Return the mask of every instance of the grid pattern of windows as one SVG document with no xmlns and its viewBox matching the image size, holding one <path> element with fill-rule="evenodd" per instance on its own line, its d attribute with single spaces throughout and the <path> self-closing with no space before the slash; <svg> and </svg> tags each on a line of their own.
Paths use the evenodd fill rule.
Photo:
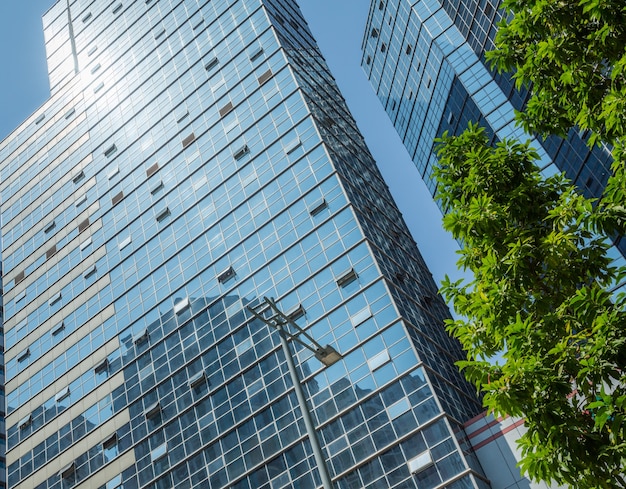
<svg viewBox="0 0 626 489">
<path fill-rule="evenodd" d="M 319 342 L 340 351 L 343 359 L 325 369 L 310 351 L 293 343 L 295 361 L 334 481 L 356 476 L 364 487 L 385 479 L 391 487 L 422 487 L 425 475 L 411 475 L 407 461 L 418 454 L 402 446 L 407 439 L 421 440 L 420 450 L 430 449 L 434 470 L 428 481 L 456 481 L 462 474 L 476 488 L 482 477 L 456 439 L 448 418 L 467 418 L 480 412 L 480 405 L 451 363 L 462 356 L 458 345 L 445 335 L 442 321 L 448 315 L 440 300 L 428 305 L 425 297 L 436 296 L 436 287 L 405 226 L 294 0 L 178 0 L 103 2 L 74 0 L 56 3 L 44 17 L 52 98 L 0 146 L 0 187 L 5 273 L 9 486 L 64 489 L 98 480 L 101 489 L 228 487 L 247 489 L 320 486 L 320 477 L 278 336 L 246 311 L 271 296 L 283 311 L 297 310 L 297 323 Z M 420 84 L 428 91 L 449 74 L 436 68 L 443 54 L 436 51 Z M 427 52 L 429 41 L 420 36 L 400 47 L 406 57 Z M 381 28 L 379 54 L 394 55 L 400 48 L 390 41 L 388 28 Z M 390 91 L 389 102 L 405 116 L 408 108 Z M 382 473 L 364 469 L 377 463 Z"/>
<path fill-rule="evenodd" d="M 484 52 L 493 48 L 497 25 L 502 17 L 500 0 L 425 0 L 417 3 L 406 0 L 376 1 L 372 0 L 362 48 L 362 65 L 381 102 L 433 196 L 437 189 L 431 172 L 437 161 L 432 141 L 446 130 L 456 135 L 466 128 L 469 121 L 482 124 L 494 142 L 505 138 L 530 139 L 538 153 L 541 166 L 555 165 L 547 171 L 563 171 L 585 196 L 599 198 L 610 174 L 611 153 L 604 147 L 589 148 L 585 142 L 585 135 L 572 128 L 566 139 L 551 137 L 546 140 L 528 136 L 514 123 L 514 110 L 522 110 L 530 93 L 527 88 L 517 89 L 510 73 L 497 73 L 485 64 Z M 626 257 L 626 241 L 618 236 L 612 238 L 618 250 Z"/>
</svg>

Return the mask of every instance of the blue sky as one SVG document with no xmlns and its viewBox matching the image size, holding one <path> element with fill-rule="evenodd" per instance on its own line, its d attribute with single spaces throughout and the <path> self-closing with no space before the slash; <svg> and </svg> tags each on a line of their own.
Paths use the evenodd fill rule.
<svg viewBox="0 0 626 489">
<path fill-rule="evenodd" d="M 441 227 L 441 216 L 413 164 L 377 100 L 360 67 L 360 46 L 370 0 L 299 0 L 301 8 L 317 41 L 358 124 L 431 271 L 438 282 L 446 273 L 454 277 L 460 276 L 455 267 L 457 245 Z M 41 15 L 53 4 L 55 0 L 0 0 L 0 140 L 5 137 L 47 99 L 49 92 L 41 19 Z"/>
</svg>

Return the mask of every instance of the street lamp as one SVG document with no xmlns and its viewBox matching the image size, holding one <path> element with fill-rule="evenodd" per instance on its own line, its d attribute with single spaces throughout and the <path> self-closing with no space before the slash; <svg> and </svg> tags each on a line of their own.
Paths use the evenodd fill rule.
<svg viewBox="0 0 626 489">
<path fill-rule="evenodd" d="M 297 372 L 288 340 L 295 341 L 310 351 L 327 367 L 332 365 L 341 359 L 342 355 L 329 345 L 323 347 L 291 319 L 278 309 L 273 299 L 264 297 L 264 302 L 256 308 L 247 307 L 254 317 L 279 331 L 282 346 L 285 354 L 291 377 L 301 410 L 322 483 L 323 489 L 333 489 L 332 483 L 321 447 Z M 261 315 L 269 310 L 273 312 L 269 318 Z M 302 334 L 311 344 L 307 343 L 299 338 Z M 290 331 L 287 326 L 291 327 L 295 332 Z"/>
</svg>

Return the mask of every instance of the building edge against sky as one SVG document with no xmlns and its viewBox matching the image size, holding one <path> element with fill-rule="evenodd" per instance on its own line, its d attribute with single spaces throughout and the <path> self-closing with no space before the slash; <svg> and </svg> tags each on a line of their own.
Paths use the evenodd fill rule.
<svg viewBox="0 0 626 489">
<path fill-rule="evenodd" d="M 480 411 L 481 405 L 452 363 L 463 354 L 442 328 L 446 309 L 294 1 L 217 1 L 138 0 L 107 5 L 70 0 L 57 2 L 43 17 L 52 97 L 0 145 L 0 179 L 6 370 L 8 487 L 44 489 L 67 487 L 233 487 L 316 487 L 320 481 L 276 335 L 244 310 L 270 295 L 322 344 L 332 344 L 345 358 L 326 370 L 306 349 L 296 349 L 298 364 L 333 479 L 338 487 L 448 487 L 452 489 L 489 487 L 461 427 L 463 422 Z"/>
<path fill-rule="evenodd" d="M 478 122 L 495 141 L 510 137 L 525 141 L 530 138 L 540 157 L 539 163 L 546 173 L 563 172 L 586 197 L 600 197 L 610 173 L 611 157 L 607 147 L 588 148 L 585 142 L 586 134 L 571 129 L 567 139 L 552 137 L 542 140 L 530 137 L 514 122 L 514 111 L 522 109 L 529 92 L 516 90 L 510 76 L 495 73 L 484 64 L 484 52 L 493 49 L 497 22 L 501 19 L 500 0 L 370 0 L 368 19 L 363 36 L 361 65 L 382 105 L 432 194 L 437 187 L 432 172 L 437 163 L 433 141 L 447 130 L 449 134 L 460 134 L 470 122 Z M 481 415 L 466 423 L 466 432 L 494 488 L 522 487 L 547 488 L 546 483 L 533 483 L 521 476 L 516 465 L 521 455 L 514 442 L 523 430 L 522 420 L 496 419 Z M 619 236 L 610 251 L 615 259 L 623 264 L 626 251 L 626 240 Z"/>
<path fill-rule="evenodd" d="M 590 150 L 586 144 L 587 134 L 571 129 L 566 139 L 552 136 L 544 140 L 528 136 L 514 121 L 514 110 L 521 110 L 529 94 L 526 90 L 516 90 L 509 75 L 494 73 L 484 62 L 484 52 L 493 49 L 497 22 L 501 19 L 500 0 L 421 0 L 417 2 L 406 0 L 371 0 L 363 39 L 361 64 L 381 103 L 431 192 L 436 191 L 432 172 L 437 160 L 434 150 L 434 139 L 447 131 L 451 134 L 460 134 L 470 121 L 480 123 L 494 139 L 515 138 L 524 141 L 530 139 L 540 155 L 539 165 L 548 173 L 563 172 L 586 197 L 600 197 L 610 174 L 611 156 L 608 148 L 596 146 Z M 623 262 L 626 254 L 626 240 L 620 236 L 615 239 L 614 257 Z"/>
</svg>

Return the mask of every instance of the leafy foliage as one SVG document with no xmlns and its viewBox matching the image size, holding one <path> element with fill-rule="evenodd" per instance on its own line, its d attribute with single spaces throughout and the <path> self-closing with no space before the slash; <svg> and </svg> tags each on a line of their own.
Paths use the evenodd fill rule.
<svg viewBox="0 0 626 489">
<path fill-rule="evenodd" d="M 497 33 L 496 49 L 486 56 L 501 70 L 514 71 L 518 84 L 533 83 L 533 95 L 520 120 L 530 132 L 566 135 L 568 128 L 575 126 L 593 131 L 599 139 L 612 143 L 623 136 L 626 126 L 623 115 L 626 110 L 626 5 L 623 0 L 503 0 L 502 7 L 506 13 Z"/>
<path fill-rule="evenodd" d="M 496 49 L 487 54 L 487 59 L 501 71 L 513 72 L 517 85 L 532 86 L 530 98 L 524 111 L 518 114 L 518 119 L 529 133 L 565 135 L 572 126 L 591 131 L 590 144 L 607 144 L 612 150 L 614 159 L 613 170 L 616 177 L 610 180 L 601 203 L 623 214 L 623 204 L 626 200 L 626 176 L 624 172 L 626 133 L 626 2 L 622 0 L 503 0 L 501 7 L 505 11 L 504 20 L 500 23 L 496 39 Z"/>
<path fill-rule="evenodd" d="M 482 130 L 472 125 L 462 136 L 439 139 L 438 195 L 448 212 L 443 225 L 464 244 L 459 265 L 473 271 L 475 279 L 468 284 L 445 281 L 442 291 L 464 318 L 449 323 L 449 328 L 467 350 L 467 360 L 461 363 L 469 380 L 485 393 L 485 403 L 493 412 L 525 417 L 528 431 L 520 441 L 523 454 L 521 466 L 533 479 L 552 480 L 578 488 L 626 488 L 626 295 L 611 292 L 616 284 L 625 282 L 626 271 L 612 267 L 602 235 L 624 234 L 626 227 L 626 0 L 503 0 L 504 18 L 499 27 L 495 50 L 486 57 L 498 70 L 512 72 L 518 86 L 529 86 L 531 97 L 517 119 L 529 133 L 566 135 L 572 127 L 591 131 L 590 144 L 603 144 L 613 152 L 613 173 L 600 200 L 594 201 L 581 197 L 561 175 L 543 180 L 533 163 L 537 156 L 528 145 L 507 140 L 491 148 Z M 500 366 L 489 361 L 495 355 L 503 355 Z"/>
<path fill-rule="evenodd" d="M 459 137 L 443 136 L 439 141 L 438 196 L 447 211 L 443 226 L 463 243 L 458 265 L 473 272 L 474 280 L 469 283 L 443 281 L 442 292 L 464 319 L 449 320 L 448 330 L 461 341 L 467 353 L 467 360 L 459 363 L 468 379 L 484 392 L 484 404 L 494 413 L 525 417 L 528 430 L 520 441 L 523 454 L 521 466 L 533 479 L 552 480 L 578 488 L 625 488 L 626 482 L 622 467 L 626 466 L 626 294 L 611 294 L 611 288 L 624 279 L 624 270 L 616 270 L 607 254 L 607 243 L 594 231 L 617 226 L 615 219 L 583 197 L 560 175 L 544 179 L 534 163 L 537 156 L 529 145 L 506 140 L 491 148 L 483 129 L 472 125 Z M 500 354 L 503 360 L 494 365 L 489 359 Z"/>
</svg>

